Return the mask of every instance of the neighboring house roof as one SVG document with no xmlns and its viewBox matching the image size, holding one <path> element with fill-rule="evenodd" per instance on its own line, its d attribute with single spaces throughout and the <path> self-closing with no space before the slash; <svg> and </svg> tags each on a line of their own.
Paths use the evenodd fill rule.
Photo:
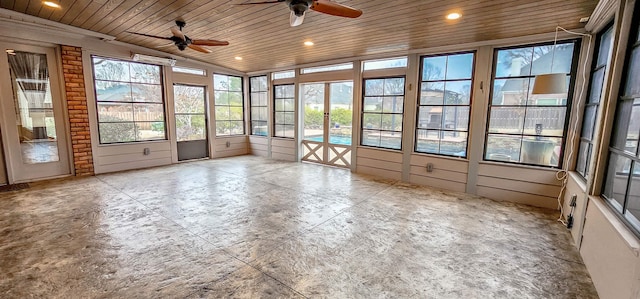
<svg viewBox="0 0 640 299">
<path fill-rule="evenodd" d="M 555 56 L 552 52 L 548 52 L 532 62 L 531 67 L 531 74 L 543 74 L 548 72 L 548 65 L 551 65 L 553 60 L 553 63 L 551 73 L 569 73 L 571 69 L 566 69 L 567 61 L 571 61 L 573 56 L 573 47 L 558 47 L 555 52 Z M 502 87 L 501 91 L 505 92 L 522 90 L 522 86 L 521 79 L 508 79 Z M 529 64 L 528 64 L 521 67 L 519 76 L 529 76 Z M 566 62 L 564 63 L 554 63 L 556 62 Z"/>
<path fill-rule="evenodd" d="M 453 96 L 457 97 L 462 94 L 451 90 L 450 90 L 432 89 L 425 89 L 427 90 L 423 90 L 423 92 L 429 92 L 440 93 L 444 93 L 446 98 L 447 95 L 448 96 Z"/>
<path fill-rule="evenodd" d="M 101 102 L 110 101 L 121 101 L 125 99 L 131 100 L 132 95 L 140 95 L 145 93 L 141 90 L 135 85 L 115 85 L 103 90 L 96 90 Z"/>
</svg>

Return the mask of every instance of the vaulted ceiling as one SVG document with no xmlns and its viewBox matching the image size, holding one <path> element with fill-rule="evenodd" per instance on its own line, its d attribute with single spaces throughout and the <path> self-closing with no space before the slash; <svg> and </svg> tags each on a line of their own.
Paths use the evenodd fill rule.
<svg viewBox="0 0 640 299">
<path fill-rule="evenodd" d="M 40 0 L 0 0 L 0 7 L 11 10 L 114 36 L 118 40 L 202 61 L 245 72 L 281 68 L 320 61 L 465 43 L 553 32 L 558 25 L 568 29 L 582 28 L 579 18 L 589 16 L 597 4 L 597 0 L 463 0 L 453 1 L 429 0 L 338 0 L 334 1 L 363 10 L 364 14 L 358 19 L 342 18 L 310 11 L 301 27 L 289 27 L 289 9 L 284 3 L 238 6 L 233 4 L 252 2 L 246 0 L 59 0 L 62 9 L 45 7 Z M 175 46 L 163 47 L 168 41 L 130 34 L 125 31 L 171 37 L 170 29 L 177 18 L 187 22 L 184 32 L 193 39 L 212 39 L 229 41 L 231 45 L 223 47 L 208 47 L 214 52 L 207 54 L 191 50 L 179 51 Z M 445 15 L 452 11 L 462 12 L 462 18 L 455 21 L 446 20 Z M 303 46 L 308 39 L 316 44 L 311 47 Z M 241 61 L 235 60 L 236 55 L 242 57 Z"/>
</svg>

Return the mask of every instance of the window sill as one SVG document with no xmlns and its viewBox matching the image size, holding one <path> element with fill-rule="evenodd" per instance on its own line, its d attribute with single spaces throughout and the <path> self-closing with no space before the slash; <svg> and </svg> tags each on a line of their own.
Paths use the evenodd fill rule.
<svg viewBox="0 0 640 299">
<path fill-rule="evenodd" d="M 109 147 L 126 146 L 130 146 L 146 144 L 155 144 L 169 142 L 169 140 L 151 140 L 147 141 L 142 141 L 126 142 L 118 143 L 102 144 L 98 144 L 98 147 L 102 147 L 106 148 Z"/>
<path fill-rule="evenodd" d="M 216 136 L 215 139 L 224 139 L 235 138 L 242 137 L 246 137 L 249 135 L 239 134 L 237 135 L 228 135 L 220 136 Z"/>
<path fill-rule="evenodd" d="M 446 159 L 454 161 L 458 161 L 469 162 L 469 159 L 464 157 L 451 156 L 445 155 L 431 154 L 429 153 L 415 152 L 416 151 L 412 152 L 412 155 L 422 156 L 432 158 L 442 159 Z"/>
<path fill-rule="evenodd" d="M 389 152 L 392 153 L 401 154 L 404 152 L 400 149 L 394 149 L 379 147 L 370 146 L 362 145 L 358 145 L 356 147 L 359 149 L 361 149 L 376 150 Z"/>
<path fill-rule="evenodd" d="M 589 196 L 590 204 L 593 204 L 600 212 L 618 234 L 619 236 L 633 253 L 636 257 L 640 257 L 640 240 L 636 237 L 634 233 L 630 231 L 628 227 L 615 215 L 607 205 L 602 198 L 594 196 Z"/>
<path fill-rule="evenodd" d="M 578 172 L 574 171 L 569 171 L 568 174 L 572 180 L 576 183 L 581 190 L 586 193 L 587 191 L 586 181 L 585 180 Z"/>
<path fill-rule="evenodd" d="M 271 137 L 272 139 L 279 140 L 289 141 L 293 141 L 297 140 L 295 138 L 287 137 L 278 137 L 275 136 Z"/>
<path fill-rule="evenodd" d="M 543 171 L 556 173 L 560 171 L 562 171 L 562 169 L 558 168 L 554 168 L 542 166 L 529 165 L 525 165 L 514 163 L 507 163 L 491 161 L 480 161 L 479 164 L 482 165 L 491 165 L 508 167 L 524 169 L 529 169 Z"/>
</svg>

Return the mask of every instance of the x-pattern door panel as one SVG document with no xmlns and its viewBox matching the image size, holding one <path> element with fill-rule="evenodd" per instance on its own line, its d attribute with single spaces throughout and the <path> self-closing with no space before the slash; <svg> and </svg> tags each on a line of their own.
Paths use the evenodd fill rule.
<svg viewBox="0 0 640 299">
<path fill-rule="evenodd" d="M 351 167 L 352 121 L 353 83 L 349 82 L 316 83 L 302 84 L 301 91 L 302 105 L 304 113 L 302 144 L 303 161 L 318 163 L 347 168 Z"/>
</svg>

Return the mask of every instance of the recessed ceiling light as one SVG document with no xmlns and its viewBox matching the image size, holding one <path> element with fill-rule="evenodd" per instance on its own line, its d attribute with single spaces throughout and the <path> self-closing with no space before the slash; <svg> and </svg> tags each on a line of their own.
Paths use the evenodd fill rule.
<svg viewBox="0 0 640 299">
<path fill-rule="evenodd" d="M 55 1 L 43 1 L 42 3 L 46 6 L 54 8 L 61 8 L 61 5 Z"/>
<path fill-rule="evenodd" d="M 243 60 L 243 58 L 239 56 L 236 56 L 235 59 L 238 60 Z"/>
<path fill-rule="evenodd" d="M 446 16 L 447 19 L 450 20 L 454 20 L 459 19 L 462 15 L 460 13 L 454 12 L 455 13 L 451 13 Z"/>
<path fill-rule="evenodd" d="M 305 41 L 304 44 L 306 46 L 312 46 L 315 44 L 311 41 Z"/>
</svg>

